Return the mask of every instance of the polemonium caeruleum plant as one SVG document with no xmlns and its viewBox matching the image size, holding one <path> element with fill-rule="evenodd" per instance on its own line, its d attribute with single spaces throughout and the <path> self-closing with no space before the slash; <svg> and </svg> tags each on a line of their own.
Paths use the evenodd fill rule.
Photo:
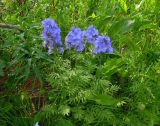
<svg viewBox="0 0 160 126">
<path fill-rule="evenodd" d="M 63 53 L 62 43 L 61 41 L 60 30 L 56 23 L 52 20 L 52 19 L 48 18 L 42 21 L 43 30 L 42 33 L 42 37 L 44 40 L 43 46 L 46 48 L 47 46 L 48 48 L 48 52 L 51 53 L 52 53 L 52 52 L 55 47 L 59 47 L 58 48 L 59 53 Z"/>
<path fill-rule="evenodd" d="M 83 37 L 83 33 L 80 28 L 75 28 L 73 27 L 66 37 L 65 40 L 65 44 L 66 48 L 70 50 L 72 48 L 77 48 L 75 49 L 79 52 L 82 52 L 84 48 L 84 45 L 81 43 L 84 41 Z"/>
<path fill-rule="evenodd" d="M 96 29 L 91 25 L 87 28 L 88 29 L 83 31 L 79 28 L 77 28 L 73 27 L 66 37 L 65 39 L 65 43 L 66 49 L 68 49 L 75 48 L 77 52 L 82 52 L 84 48 L 84 42 L 91 44 L 95 45 L 94 46 L 93 54 L 95 55 L 101 53 L 111 53 L 113 52 L 113 48 L 111 46 L 110 38 L 107 36 L 98 36 L 98 30 Z M 60 30 L 56 23 L 52 19 L 48 18 L 42 21 L 43 30 L 42 33 L 42 37 L 44 40 L 43 46 L 46 47 L 48 47 L 48 52 L 51 53 L 56 46 L 58 48 L 58 52 L 63 54 L 64 50 L 62 47 L 61 37 L 60 34 Z"/>
<path fill-rule="evenodd" d="M 87 30 L 83 31 L 83 35 L 85 39 L 86 43 L 93 44 L 98 36 L 98 30 L 93 27 L 93 25 L 90 25 Z"/>
</svg>

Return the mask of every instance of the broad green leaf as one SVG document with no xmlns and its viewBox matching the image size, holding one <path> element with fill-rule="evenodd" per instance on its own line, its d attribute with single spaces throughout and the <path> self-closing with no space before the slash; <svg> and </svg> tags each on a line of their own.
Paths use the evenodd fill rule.
<svg viewBox="0 0 160 126">
<path fill-rule="evenodd" d="M 139 9 L 145 1 L 146 0 L 142 0 L 137 4 L 135 6 L 135 10 L 139 10 Z"/>
<path fill-rule="evenodd" d="M 110 31 L 109 34 L 112 35 L 119 34 L 123 34 L 128 32 L 132 30 L 134 26 L 135 20 L 129 19 L 123 19 L 117 22 L 114 22 L 110 28 L 109 31 Z"/>
<path fill-rule="evenodd" d="M 23 72 L 24 80 L 25 80 L 29 77 L 30 73 L 30 65 L 28 64 L 24 66 Z M 21 72 L 20 75 L 22 72 L 21 70 Z"/>
<path fill-rule="evenodd" d="M 40 70 L 34 62 L 32 65 L 32 68 L 34 72 L 37 79 L 42 83 L 42 78 Z"/>
<path fill-rule="evenodd" d="M 124 63 L 124 61 L 120 58 L 116 59 L 111 59 L 105 62 L 103 67 L 99 70 L 98 69 L 97 74 L 103 75 L 107 75 L 107 76 L 111 75 L 116 72 L 117 72 L 118 68 L 122 66 Z"/>
<path fill-rule="evenodd" d="M 96 17 L 95 13 L 92 13 L 91 17 L 94 18 Z"/>
<path fill-rule="evenodd" d="M 115 105 L 117 102 L 117 100 L 111 96 L 102 94 L 97 94 L 99 95 L 92 96 L 94 97 L 90 98 L 98 104 L 103 105 L 110 105 L 108 106 Z"/>
<path fill-rule="evenodd" d="M 74 126 L 70 120 L 62 119 L 61 119 L 56 122 L 56 126 Z"/>
<path fill-rule="evenodd" d="M 118 0 L 119 3 L 124 12 L 128 13 L 127 12 L 128 8 L 125 0 Z"/>
<path fill-rule="evenodd" d="M 156 0 L 155 3 L 156 7 L 155 8 L 155 12 L 158 13 L 159 13 L 160 8 L 159 4 L 160 6 L 160 0 Z"/>
<path fill-rule="evenodd" d="M 150 24 L 145 24 L 140 27 L 139 30 L 140 31 L 148 29 L 154 29 L 158 28 L 156 24 L 152 23 L 148 23 Z"/>
<path fill-rule="evenodd" d="M 4 76 L 3 68 L 5 67 L 5 62 L 2 60 L 0 60 L 0 76 Z"/>
</svg>

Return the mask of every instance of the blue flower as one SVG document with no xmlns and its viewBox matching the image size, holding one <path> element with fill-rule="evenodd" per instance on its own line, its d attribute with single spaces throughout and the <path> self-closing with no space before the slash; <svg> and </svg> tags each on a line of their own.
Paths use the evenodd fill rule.
<svg viewBox="0 0 160 126">
<path fill-rule="evenodd" d="M 48 52 L 51 53 L 52 53 L 53 49 L 56 47 L 61 47 L 62 45 L 60 33 L 60 30 L 56 23 L 52 20 L 52 19 L 48 18 L 42 21 L 43 30 L 42 33 L 42 37 L 44 40 L 43 46 L 46 48 L 47 46 L 48 48 Z"/>
<path fill-rule="evenodd" d="M 58 47 L 58 51 L 61 55 L 64 51 L 65 50 L 61 47 Z"/>
<path fill-rule="evenodd" d="M 96 39 L 97 36 L 98 38 L 98 31 L 99 30 L 95 29 L 91 24 L 86 31 L 83 31 L 83 36 L 84 36 L 86 40 L 86 44 L 87 43 L 93 44 Z"/>
<path fill-rule="evenodd" d="M 72 48 L 76 48 L 76 49 L 78 52 L 82 52 L 84 48 L 84 47 L 82 43 L 84 41 L 83 38 L 83 33 L 80 28 L 72 28 L 70 32 L 68 34 L 65 39 L 65 44 L 66 48 L 70 50 Z"/>
<path fill-rule="evenodd" d="M 80 52 L 82 52 L 84 48 L 84 45 L 83 44 L 79 44 L 77 47 L 77 51 Z"/>
<path fill-rule="evenodd" d="M 98 36 L 96 40 L 93 44 L 94 44 L 94 48 L 93 53 L 95 54 L 108 53 L 112 53 L 113 52 L 113 48 L 111 46 L 110 38 L 106 36 Z"/>
<path fill-rule="evenodd" d="M 35 126 L 39 126 L 38 122 L 36 122 Z"/>
</svg>

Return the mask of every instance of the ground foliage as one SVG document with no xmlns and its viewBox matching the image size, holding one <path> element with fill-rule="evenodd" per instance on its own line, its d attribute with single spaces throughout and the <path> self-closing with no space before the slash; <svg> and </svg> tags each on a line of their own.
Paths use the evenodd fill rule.
<svg viewBox="0 0 160 126">
<path fill-rule="evenodd" d="M 160 123 L 160 104 L 159 100 L 160 96 L 159 90 L 160 90 L 160 37 L 160 4 L 159 0 L 58 0 L 2 0 L 0 3 L 0 23 L 14 25 L 14 27 L 0 29 L 0 120 L 0 125 L 5 126 L 28 126 L 33 125 L 38 121 L 40 126 L 88 126 L 92 125 L 99 126 L 158 126 Z M 114 54 L 99 54 L 95 56 L 89 51 L 93 48 L 89 47 L 82 52 L 71 51 L 65 50 L 63 54 L 58 54 L 55 50 L 53 54 L 48 54 L 47 49 L 44 49 L 42 45 L 43 41 L 41 37 L 42 28 L 41 21 L 48 17 L 53 19 L 57 24 L 61 30 L 62 43 L 73 25 L 84 29 L 91 25 L 98 29 L 100 34 L 109 36 L 114 50 Z"/>
</svg>

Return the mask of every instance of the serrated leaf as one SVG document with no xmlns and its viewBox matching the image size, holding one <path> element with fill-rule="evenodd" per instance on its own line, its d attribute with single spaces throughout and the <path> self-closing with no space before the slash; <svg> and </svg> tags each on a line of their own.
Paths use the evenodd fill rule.
<svg viewBox="0 0 160 126">
<path fill-rule="evenodd" d="M 54 62 L 47 56 L 49 55 L 47 55 L 43 52 L 40 50 L 36 48 L 32 48 L 34 52 L 35 51 L 37 53 L 34 54 L 36 59 L 43 59 L 48 61 L 49 62 Z"/>
<path fill-rule="evenodd" d="M 6 112 L 10 111 L 12 109 L 13 105 L 11 103 L 7 102 L 3 105 L 5 106 L 1 108 L 1 111 Z"/>
<path fill-rule="evenodd" d="M 70 107 L 66 105 L 62 105 L 61 107 L 60 105 L 60 110 L 63 115 L 69 115 L 70 111 Z"/>
</svg>

